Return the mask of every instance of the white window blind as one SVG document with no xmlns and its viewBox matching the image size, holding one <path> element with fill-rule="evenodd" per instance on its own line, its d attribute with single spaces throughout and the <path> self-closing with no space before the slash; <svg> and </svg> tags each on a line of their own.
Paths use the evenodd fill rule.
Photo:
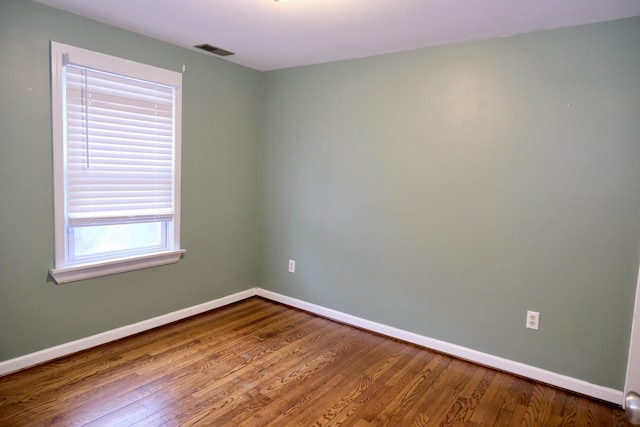
<svg viewBox="0 0 640 427">
<path fill-rule="evenodd" d="M 172 220 L 174 213 L 174 135 L 175 131 L 174 114 L 174 87 L 105 72 L 68 63 L 65 67 L 66 137 L 67 218 L 69 226 L 99 225 Z"/>
<path fill-rule="evenodd" d="M 185 250 L 180 247 L 180 200 L 182 73 L 159 67 L 51 41 L 51 83 L 55 244 L 55 262 L 50 274 L 58 284 L 179 262 Z"/>
</svg>

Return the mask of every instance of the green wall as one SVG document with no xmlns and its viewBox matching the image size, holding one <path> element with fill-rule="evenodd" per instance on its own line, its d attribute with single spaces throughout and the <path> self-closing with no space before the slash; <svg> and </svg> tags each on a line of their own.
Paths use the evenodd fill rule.
<svg viewBox="0 0 640 427">
<path fill-rule="evenodd" d="M 22 0 L 1 0 L 0 5 L 0 205 L 0 360 L 5 360 L 204 302 L 256 286 L 258 282 L 259 246 L 259 158 L 261 73 L 34 3 Z M 53 265 L 52 150 L 50 108 L 49 40 L 57 41 L 178 71 L 187 65 L 183 79 L 182 246 L 188 251 L 178 264 L 56 286 L 48 277 L 48 271 Z"/>
<path fill-rule="evenodd" d="M 265 73 L 258 72 L 24 0 L 0 1 L 0 279 L 0 360 L 5 360 L 257 286 L 438 339 L 621 390 L 623 386 L 640 249 L 640 169 L 636 165 L 640 152 L 640 18 Z M 48 44 L 50 39 L 179 71 L 185 63 L 183 102 L 182 242 L 188 253 L 178 264 L 57 286 L 46 276 L 53 263 L 52 166 Z M 526 309 L 541 311 L 541 331 L 523 329 Z M 297 260 L 297 274 L 286 273 L 289 258 Z"/>
<path fill-rule="evenodd" d="M 605 23 L 265 73 L 263 101 L 262 188 L 263 228 L 261 282 L 267 289 L 406 330 L 617 389 L 623 389 L 638 265 L 640 233 L 640 18 Z M 527 309 L 542 312 L 539 332 L 524 329 Z M 289 258 L 297 260 L 295 275 L 286 272 Z"/>
</svg>

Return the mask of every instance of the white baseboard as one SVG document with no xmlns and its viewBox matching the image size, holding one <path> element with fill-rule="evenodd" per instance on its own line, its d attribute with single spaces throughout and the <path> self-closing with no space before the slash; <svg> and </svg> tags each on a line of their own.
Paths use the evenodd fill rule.
<svg viewBox="0 0 640 427">
<path fill-rule="evenodd" d="M 334 320 L 431 349 L 483 365 L 572 391 L 619 405 L 623 404 L 623 392 L 594 384 L 578 379 L 514 361 L 417 334 L 364 319 L 259 288 L 256 289 L 258 296 L 297 308 Z"/>
<path fill-rule="evenodd" d="M 3 375 L 87 349 L 116 340 L 183 319 L 248 298 L 256 295 L 256 290 L 254 288 L 180 310 L 108 331 L 32 353 L 5 361 L 0 362 L 0 375 Z"/>
<path fill-rule="evenodd" d="M 259 288 L 252 288 L 247 290 L 201 304 L 74 341 L 8 360 L 0 363 L 0 375 L 3 375 L 103 344 L 236 302 L 253 296 L 257 296 L 307 311 L 314 314 L 431 349 L 490 367 L 545 383 L 619 405 L 623 404 L 623 392 L 521 363 L 399 329 L 385 325 Z"/>
</svg>

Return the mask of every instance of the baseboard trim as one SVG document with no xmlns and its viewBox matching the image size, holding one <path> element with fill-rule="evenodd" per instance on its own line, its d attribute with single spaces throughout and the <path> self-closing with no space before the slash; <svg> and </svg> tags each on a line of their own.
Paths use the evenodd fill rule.
<svg viewBox="0 0 640 427">
<path fill-rule="evenodd" d="M 609 388 L 557 373 L 496 356 L 410 332 L 361 318 L 266 290 L 257 287 L 255 295 L 277 302 L 307 311 L 317 315 L 418 345 L 476 363 L 572 391 L 618 405 L 622 405 L 624 400 L 622 391 Z"/>
<path fill-rule="evenodd" d="M 204 303 L 135 323 L 77 340 L 8 360 L 0 363 L 0 376 L 65 356 L 103 344 L 123 338 L 157 327 L 190 317 L 204 312 L 231 304 L 256 295 L 256 288 L 247 290 Z"/>
<path fill-rule="evenodd" d="M 234 303 L 253 296 L 257 296 L 310 312 L 320 316 L 411 343 L 490 367 L 545 383 L 618 405 L 623 405 L 624 396 L 622 391 L 601 386 L 578 379 L 457 345 L 427 337 L 348 314 L 260 288 L 253 288 L 194 306 L 101 333 L 5 361 L 0 362 L 0 376 L 49 361 L 167 324 Z"/>
</svg>

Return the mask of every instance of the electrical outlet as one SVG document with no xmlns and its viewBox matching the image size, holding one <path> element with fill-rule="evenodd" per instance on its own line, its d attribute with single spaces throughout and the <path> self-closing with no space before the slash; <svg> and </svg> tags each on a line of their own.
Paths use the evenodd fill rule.
<svg viewBox="0 0 640 427">
<path fill-rule="evenodd" d="M 291 273 L 295 273 L 295 260 L 289 260 L 288 269 L 289 272 Z"/>
<path fill-rule="evenodd" d="M 530 329 L 539 330 L 539 326 L 540 314 L 539 312 L 529 311 L 527 311 L 527 313 L 526 328 Z"/>
</svg>

